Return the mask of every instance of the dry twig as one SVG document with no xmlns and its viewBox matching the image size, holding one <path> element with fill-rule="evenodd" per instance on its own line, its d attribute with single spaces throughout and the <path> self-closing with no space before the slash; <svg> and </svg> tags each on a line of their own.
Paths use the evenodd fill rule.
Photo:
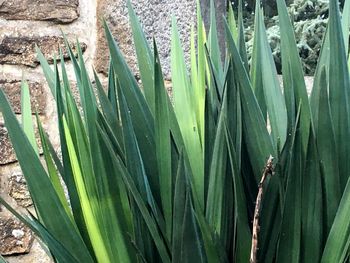
<svg viewBox="0 0 350 263">
<path fill-rule="evenodd" d="M 268 175 L 272 175 L 273 173 L 273 158 L 270 154 L 270 156 L 267 162 L 260 182 L 258 186 L 258 194 L 256 200 L 256 204 L 254 214 L 253 224 L 252 245 L 251 250 L 250 263 L 257 263 L 258 238 L 259 231 L 260 229 L 259 222 L 260 212 L 263 194 L 263 190 L 264 183 Z"/>
</svg>

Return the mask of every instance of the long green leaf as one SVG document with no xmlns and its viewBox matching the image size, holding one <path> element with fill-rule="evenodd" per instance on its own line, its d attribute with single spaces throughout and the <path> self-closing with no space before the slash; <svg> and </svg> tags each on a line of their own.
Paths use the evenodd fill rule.
<svg viewBox="0 0 350 263">
<path fill-rule="evenodd" d="M 300 103 L 299 106 L 295 122 L 287 137 L 287 139 L 282 151 L 278 153 L 276 158 L 277 162 L 275 168 L 275 174 L 269 181 L 267 185 L 262 203 L 261 218 L 259 239 L 260 245 L 258 252 L 258 260 L 265 259 L 266 263 L 273 262 L 276 255 L 281 232 L 282 217 L 284 208 L 284 203 L 286 198 L 285 189 L 290 171 L 290 167 L 293 160 L 293 147 L 295 139 L 296 128 L 295 128 L 300 119 Z M 290 202 L 293 202 L 293 198 L 289 197 Z M 289 236 L 291 236 L 291 232 L 287 229 Z M 292 214 L 291 210 L 286 213 Z M 289 220 L 294 223 L 292 218 Z M 300 133 L 298 138 L 300 141 Z"/>
<path fill-rule="evenodd" d="M 318 120 L 317 143 L 322 173 L 324 193 L 325 225 L 326 226 L 325 233 L 328 234 L 333 222 L 341 197 L 340 177 L 339 170 L 339 160 L 336 149 L 334 132 L 333 121 L 330 111 L 329 99 L 327 89 L 327 83 L 325 70 L 324 69 L 321 78 L 321 83 L 319 105 L 320 107 Z"/>
<path fill-rule="evenodd" d="M 98 261 L 103 262 L 111 262 L 111 258 L 109 257 L 107 249 L 97 222 L 95 217 L 91 205 L 93 204 L 89 200 L 88 193 L 84 183 L 84 178 L 83 178 L 81 169 L 78 161 L 77 156 L 66 120 L 64 117 L 63 121 L 65 134 L 66 136 L 69 155 L 71 161 L 74 178 L 77 188 L 79 196 L 81 203 L 83 213 L 86 223 L 87 229 L 91 238 L 92 245 Z"/>
<path fill-rule="evenodd" d="M 229 4 L 228 7 L 228 23 L 230 27 L 233 38 L 237 46 L 238 36 L 238 30 L 236 20 L 235 18 L 233 9 L 232 4 Z"/>
<path fill-rule="evenodd" d="M 320 53 L 313 84 L 313 85 L 310 97 L 310 104 L 312 115 L 313 125 L 315 132 L 317 131 L 318 124 L 319 108 L 320 90 L 322 82 L 321 79 L 322 72 L 324 66 L 326 69 L 327 78 L 328 78 L 329 68 L 330 53 L 329 30 L 329 23 L 328 25 L 323 40 L 322 47 Z M 317 137 L 317 133 L 314 134 L 316 134 Z"/>
<path fill-rule="evenodd" d="M 174 107 L 177 118 L 184 141 L 194 178 L 195 186 L 196 187 L 195 191 L 198 196 L 201 203 L 204 209 L 204 170 L 203 155 L 200 137 L 195 114 L 190 85 L 190 83 L 184 60 L 183 52 L 181 46 L 180 39 L 175 20 L 173 17 L 172 27 L 171 62 L 174 100 Z"/>
<path fill-rule="evenodd" d="M 46 228 L 63 244 L 64 244 L 75 257 L 75 258 L 79 258 L 87 262 L 93 262 L 92 258 L 75 226 L 67 214 L 51 182 L 38 157 L 20 126 L 2 90 L 0 90 L 0 107 L 4 117 L 6 125 L 8 128 L 10 137 L 18 159 L 27 182 L 33 200 L 35 204 L 40 217 Z M 65 234 L 68 230 L 70 234 L 69 237 Z M 48 190 L 43 193 L 42 189 Z"/>
<path fill-rule="evenodd" d="M 205 50 L 206 34 L 204 25 L 201 13 L 200 2 L 201 1 L 197 0 L 197 58 L 198 56 L 197 63 L 197 86 L 193 87 L 194 99 L 196 102 L 197 121 L 201 138 L 202 147 L 204 145 L 203 140 L 204 142 L 204 136 L 205 118 L 204 114 L 205 102 L 206 77 L 206 66 L 207 64 L 205 58 Z M 191 71 L 195 70 L 192 67 Z"/>
<path fill-rule="evenodd" d="M 155 97 L 154 76 L 153 59 L 153 55 L 146 38 L 143 32 L 139 21 L 131 5 L 130 0 L 128 0 L 128 9 L 131 27 L 132 28 L 134 43 L 140 71 L 142 83 L 144 90 L 146 100 L 152 113 L 155 114 Z"/>
<path fill-rule="evenodd" d="M 281 50 L 282 60 L 283 82 L 283 86 L 286 94 L 294 93 L 295 100 L 297 106 L 301 101 L 301 109 L 300 122 L 302 135 L 303 149 L 304 153 L 306 152 L 309 136 L 308 134 L 310 130 L 311 116 L 309 102 L 302 68 L 297 47 L 292 24 L 288 15 L 286 4 L 284 0 L 277 0 L 278 13 L 281 36 Z M 286 99 L 286 101 L 290 101 L 290 99 Z"/>
<path fill-rule="evenodd" d="M 282 217 L 280 237 L 276 259 L 277 262 L 299 262 L 301 250 L 301 201 L 302 203 L 301 197 L 302 189 L 301 180 L 304 163 L 303 147 L 301 139 L 301 135 L 299 125 L 299 118 L 294 128 L 294 132 L 292 142 L 290 146 L 289 160 L 286 169 L 287 183 Z"/>
<path fill-rule="evenodd" d="M 350 22 L 350 2 L 349 0 L 345 0 L 344 7 L 343 6 L 342 23 L 343 35 L 345 47 L 345 52 L 348 57 L 349 53 L 349 40 Z"/>
<path fill-rule="evenodd" d="M 136 250 L 133 244 L 134 232 L 132 221 L 133 216 L 131 206 L 126 188 L 118 172 L 118 169 L 109 153 L 108 148 L 113 146 L 109 139 L 108 133 L 103 131 L 101 127 L 98 124 L 98 133 L 101 150 L 107 175 L 106 180 L 106 188 L 105 186 L 106 198 L 105 207 L 103 211 L 103 216 L 107 218 L 106 222 L 108 242 L 111 247 L 116 253 L 118 257 L 114 257 L 115 260 L 126 262 L 135 262 L 137 259 Z M 105 145 L 109 142 L 109 146 Z M 118 154 L 118 150 L 114 151 Z"/>
<path fill-rule="evenodd" d="M 97 92 L 98 94 L 99 100 L 105 121 L 108 123 L 108 127 L 114 136 L 115 140 L 115 145 L 119 152 L 122 153 L 124 152 L 123 149 L 122 128 L 121 127 L 118 114 L 118 109 L 116 103 L 114 106 L 111 102 L 103 89 L 101 82 L 96 72 L 94 71 Z M 110 74 L 109 78 L 113 78 L 112 74 L 111 76 Z"/>
<path fill-rule="evenodd" d="M 110 50 L 111 60 L 115 74 L 119 81 L 121 86 L 123 86 L 123 90 L 130 112 L 136 136 L 139 143 L 140 151 L 143 158 L 146 172 L 149 176 L 149 180 L 152 191 L 156 194 L 158 187 L 158 179 L 156 178 L 157 172 L 157 168 L 156 155 L 154 151 L 148 151 L 153 147 L 155 142 L 154 133 L 154 119 L 146 100 L 137 84 L 135 77 L 126 63 L 118 46 L 114 39 L 110 30 L 104 21 L 104 27 L 108 45 Z M 159 201 L 159 199 L 156 195 L 156 200 Z"/>
<path fill-rule="evenodd" d="M 118 87 L 118 98 L 124 138 L 125 149 L 126 167 L 130 175 L 132 176 L 138 190 L 144 202 L 150 205 L 158 223 L 164 220 L 157 213 L 157 208 L 153 199 L 153 193 L 149 188 L 148 175 L 145 170 L 145 163 L 141 157 L 139 145 L 136 139 L 134 128 L 127 103 L 122 89 Z M 138 225 L 135 230 L 135 234 L 136 242 L 141 251 L 143 251 L 145 257 L 149 260 L 153 260 L 153 245 L 147 231 L 146 225 L 144 225 L 141 214 L 139 214 L 138 210 L 133 210 L 136 215 L 134 224 Z M 159 191 L 155 191 L 155 192 L 160 201 L 161 199 Z M 157 181 L 157 189 L 159 189 L 159 181 Z"/>
<path fill-rule="evenodd" d="M 226 127 L 225 136 L 228 147 L 228 152 L 233 179 L 234 187 L 234 196 L 235 218 L 235 237 L 234 257 L 236 262 L 247 262 L 249 261 L 251 245 L 251 233 L 247 211 L 246 197 L 244 191 L 244 186 L 240 171 L 237 162 L 237 156 L 233 142 L 232 137 Z"/>
<path fill-rule="evenodd" d="M 54 72 L 50 67 L 49 63 L 48 63 L 40 49 L 36 46 L 36 49 L 37 57 L 39 61 L 45 76 L 47 82 L 51 92 L 54 97 L 56 97 L 55 84 L 55 76 Z"/>
<path fill-rule="evenodd" d="M 173 262 L 205 262 L 202 240 L 201 240 L 193 210 L 190 189 L 188 180 L 186 178 L 186 167 L 183 158 L 180 158 L 174 193 L 174 209 L 173 232 L 172 248 Z"/>
<path fill-rule="evenodd" d="M 21 92 L 21 102 L 22 122 L 22 127 L 30 142 L 37 155 L 39 155 L 38 147 L 36 141 L 33 123 L 32 117 L 32 113 L 30 97 L 29 88 L 27 81 L 23 80 L 22 79 Z"/>
<path fill-rule="evenodd" d="M 222 241 L 223 245 L 226 246 L 227 241 L 225 237 L 229 232 L 225 227 L 225 218 L 230 217 L 230 216 L 226 214 L 225 207 L 225 194 L 232 194 L 232 192 L 225 193 L 226 187 L 232 183 L 231 178 L 228 178 L 227 167 L 227 146 L 225 138 L 225 121 L 227 114 L 227 108 L 226 95 L 221 110 L 219 120 L 216 131 L 214 142 L 212 158 L 210 164 L 209 177 L 208 192 L 206 210 L 206 216 L 209 224 Z"/>
<path fill-rule="evenodd" d="M 331 54 L 329 62 L 329 101 L 334 128 L 335 140 L 339 161 L 339 165 L 340 183 L 343 190 L 348 180 L 350 168 L 350 164 L 347 159 L 350 153 L 350 144 L 346 143 L 350 135 L 350 111 L 349 107 L 350 91 L 350 82 L 346 56 L 340 18 L 339 6 L 337 1 L 331 1 L 330 4 L 329 29 L 330 39 L 330 46 Z"/>
<path fill-rule="evenodd" d="M 145 224 L 146 224 L 159 252 L 162 262 L 171 262 L 167 250 L 166 246 L 163 241 L 153 217 L 152 217 L 147 208 L 146 204 L 143 200 L 142 196 L 138 190 L 134 180 L 127 170 L 123 165 L 120 159 L 115 154 L 113 150 L 108 142 L 104 136 L 105 144 L 115 164 L 119 174 L 121 175 L 124 182 L 127 188 L 130 192 L 141 214 L 144 219 Z"/>
<path fill-rule="evenodd" d="M 320 167 L 320 163 L 317 150 L 315 138 L 312 131 L 310 132 L 310 136 L 307 154 L 306 156 L 305 171 L 302 180 L 302 245 L 300 261 L 307 263 L 312 258 L 315 262 L 319 262 L 322 255 L 323 243 L 323 209 L 322 196 L 323 192 L 322 187 L 322 180 Z"/>
<path fill-rule="evenodd" d="M 344 40 L 345 46 L 345 52 L 348 57 L 348 63 L 349 73 L 350 71 L 350 58 L 349 41 L 346 40 L 348 40 L 350 36 L 350 2 L 349 0 L 345 0 L 344 6 L 343 9 L 342 23 Z"/>
<path fill-rule="evenodd" d="M 248 72 L 249 67 L 248 62 L 246 45 L 245 38 L 245 33 L 243 17 L 243 0 L 238 0 L 238 41 L 237 45 L 241 59 L 246 70 Z"/>
<path fill-rule="evenodd" d="M 255 12 L 254 31 L 254 38 L 252 54 L 252 64 L 250 70 L 251 79 L 252 87 L 264 117 L 265 121 L 267 120 L 267 110 L 263 87 L 264 87 L 263 83 L 262 68 L 263 61 L 261 55 L 262 54 L 260 46 L 260 40 L 259 35 L 261 35 L 260 30 L 262 29 L 258 26 L 261 22 L 260 21 L 260 5 L 256 4 Z"/>
<path fill-rule="evenodd" d="M 276 149 L 278 141 L 282 147 L 286 141 L 287 129 L 287 113 L 284 98 L 277 77 L 277 73 L 270 46 L 267 39 L 266 30 L 264 24 L 263 15 L 261 9 L 257 7 L 256 12 L 257 17 L 255 27 L 256 32 L 255 36 L 258 40 L 256 50 L 258 58 L 254 63 L 261 63 L 260 70 L 261 68 L 261 74 L 264 96 L 264 100 L 266 103 L 268 114 L 272 132 L 272 138 Z"/>
<path fill-rule="evenodd" d="M 349 220 L 350 216 L 350 202 L 349 204 L 350 196 L 350 183 L 348 182 L 346 186 L 335 218 L 324 249 L 321 261 L 322 263 L 331 262 L 344 262 L 349 248 L 350 222 Z"/>
<path fill-rule="evenodd" d="M 76 134 L 72 138 L 72 142 L 76 144 L 78 154 L 77 159 L 84 168 L 82 174 L 86 184 L 86 192 L 90 199 L 95 201 L 95 197 L 98 204 L 90 202 L 92 212 L 95 218 L 96 222 L 89 222 L 85 219 L 86 227 L 88 232 L 95 228 L 101 236 L 101 240 L 104 240 L 104 244 L 100 244 L 104 247 L 109 258 L 116 258 L 121 257 L 125 261 L 129 261 L 128 253 L 122 238 L 118 235 L 120 231 L 110 199 L 110 194 L 108 190 L 107 181 L 108 181 L 100 146 L 98 139 L 96 126 L 97 112 L 97 103 L 92 89 L 92 85 L 83 61 L 82 52 L 79 44 L 77 44 L 78 52 L 79 67 L 76 67 L 76 71 L 80 73 L 80 80 L 78 83 L 81 99 L 84 103 L 83 106 L 85 121 L 85 127 L 82 123 L 73 100 L 68 86 L 64 84 L 66 95 L 68 114 L 70 118 L 71 128 Z M 91 239 L 93 237 L 90 235 L 91 244 L 96 250 L 96 246 Z M 116 242 L 120 243 L 118 247 L 114 245 Z M 91 149 L 94 149 L 93 159 Z"/>
<path fill-rule="evenodd" d="M 203 87 L 199 87 L 199 81 L 198 77 L 199 77 L 198 67 L 202 67 L 199 64 L 197 67 L 197 55 L 195 35 L 195 30 L 193 25 L 192 24 L 191 33 L 190 49 L 191 63 L 191 83 L 193 91 L 193 97 L 196 116 L 197 125 L 199 129 L 199 133 L 202 145 L 204 141 L 203 126 L 204 128 L 204 118 L 203 114 L 204 110 L 204 107 L 201 107 L 201 95 L 200 89 L 204 88 Z M 198 47 L 201 48 L 203 47 Z"/>
<path fill-rule="evenodd" d="M 74 217 L 75 220 L 80 233 L 81 233 L 82 237 L 89 248 L 90 248 L 90 240 L 87 234 L 85 223 L 83 217 L 76 186 L 74 183 L 72 169 L 68 152 L 67 147 L 63 124 L 63 117 L 67 112 L 67 108 L 64 99 L 67 96 L 63 96 L 57 67 L 55 64 L 55 75 L 54 79 L 55 83 L 54 89 L 55 95 L 58 119 L 58 126 L 60 138 L 62 158 L 63 164 L 63 173 L 61 173 L 62 177 L 66 184 L 69 195 L 69 199 Z M 63 73 L 65 68 L 62 63 Z"/>
<path fill-rule="evenodd" d="M 73 221 L 73 219 L 70 208 L 65 195 L 64 190 L 62 185 L 57 171 L 51 156 L 48 144 L 48 140 L 46 133 L 45 133 L 41 123 L 38 114 L 37 116 L 37 124 L 41 140 L 41 142 L 43 150 L 43 154 L 45 159 L 48 172 L 52 184 L 56 191 L 58 196 L 62 203 L 67 213 L 71 218 Z"/>
<path fill-rule="evenodd" d="M 155 119 L 156 129 L 155 133 L 156 141 L 156 148 L 158 164 L 160 190 L 161 194 L 162 204 L 165 219 L 167 236 L 170 240 L 172 231 L 172 218 L 173 188 L 173 182 L 171 170 L 171 143 L 169 117 L 167 102 L 167 96 L 162 75 L 162 73 L 156 45 L 154 43 L 155 56 L 154 67 L 155 77 L 154 75 L 155 85 Z"/>
<path fill-rule="evenodd" d="M 223 79 L 223 72 L 221 58 L 221 54 L 217 29 L 217 25 L 216 12 L 214 2 L 214 0 L 210 0 L 210 28 L 208 36 L 208 46 L 210 57 L 211 58 L 213 67 L 217 73 L 216 77 L 220 83 Z M 222 90 L 219 92 L 222 93 Z"/>
<path fill-rule="evenodd" d="M 255 96 L 253 92 L 249 78 L 242 61 L 240 58 L 238 51 L 231 34 L 227 22 L 225 23 L 226 29 L 226 36 L 228 43 L 228 48 L 232 58 L 234 68 L 238 77 L 237 82 L 238 80 L 242 103 L 242 115 L 244 132 L 251 161 L 254 165 L 254 171 L 257 182 L 261 175 L 261 170 L 264 168 L 266 160 L 270 154 L 274 153 L 274 148 L 269 134 L 268 133 L 264 119 Z"/>
</svg>

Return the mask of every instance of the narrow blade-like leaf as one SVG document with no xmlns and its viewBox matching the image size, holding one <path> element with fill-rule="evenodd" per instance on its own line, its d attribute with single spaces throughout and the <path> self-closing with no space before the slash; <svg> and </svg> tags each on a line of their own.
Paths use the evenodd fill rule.
<svg viewBox="0 0 350 263">
<path fill-rule="evenodd" d="M 30 95 L 28 82 L 24 80 L 22 80 L 21 89 L 21 102 L 22 122 L 22 126 L 23 130 L 27 136 L 34 150 L 37 154 L 38 155 L 39 154 L 38 147 L 36 141 L 33 123 L 32 118 L 32 113 Z"/>
</svg>

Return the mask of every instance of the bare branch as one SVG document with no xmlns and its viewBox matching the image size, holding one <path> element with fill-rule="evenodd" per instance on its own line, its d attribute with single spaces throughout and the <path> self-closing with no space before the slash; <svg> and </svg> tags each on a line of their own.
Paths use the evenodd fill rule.
<svg viewBox="0 0 350 263">
<path fill-rule="evenodd" d="M 254 214 L 253 224 L 252 245 L 251 250 L 250 263 L 257 263 L 258 238 L 258 236 L 260 229 L 259 222 L 260 214 L 262 199 L 264 191 L 264 183 L 268 175 L 272 175 L 273 173 L 273 157 L 270 155 L 263 172 L 261 180 L 258 186 L 258 194 L 256 200 L 256 204 Z"/>
</svg>

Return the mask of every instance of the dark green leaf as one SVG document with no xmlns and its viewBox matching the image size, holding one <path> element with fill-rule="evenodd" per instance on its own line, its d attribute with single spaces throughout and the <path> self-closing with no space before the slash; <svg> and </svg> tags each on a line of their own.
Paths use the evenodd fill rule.
<svg viewBox="0 0 350 263">
<path fill-rule="evenodd" d="M 287 179 L 285 198 L 283 206 L 282 223 L 281 221 L 280 237 L 276 259 L 277 262 L 299 262 L 300 258 L 301 249 L 301 201 L 302 186 L 301 183 L 302 174 L 304 167 L 303 148 L 300 131 L 299 120 L 298 118 L 295 127 L 292 142 L 290 146 L 290 150 L 286 173 Z"/>
<path fill-rule="evenodd" d="M 155 113 L 155 97 L 154 76 L 153 59 L 153 55 L 145 36 L 143 32 L 139 21 L 131 5 L 130 0 L 128 0 L 128 9 L 131 27 L 132 28 L 134 43 L 138 61 L 138 65 L 140 70 L 142 83 L 144 90 L 146 99 L 150 109 L 153 114 Z"/>
<path fill-rule="evenodd" d="M 154 70 L 155 74 L 154 78 L 155 82 L 155 120 L 156 130 L 155 132 L 158 169 L 159 173 L 159 181 L 161 196 L 163 211 L 165 219 L 167 236 L 170 240 L 172 231 L 172 221 L 173 185 L 173 180 L 171 170 L 171 138 L 168 109 L 167 104 L 167 96 L 164 84 L 157 48 L 154 41 L 155 58 L 154 65 Z"/>
<path fill-rule="evenodd" d="M 251 161 L 254 165 L 254 171 L 257 182 L 261 176 L 261 172 L 269 155 L 274 153 L 275 151 L 262 114 L 255 96 L 252 89 L 247 73 L 241 60 L 228 26 L 226 22 L 226 35 L 228 42 L 228 48 L 232 57 L 234 69 L 238 77 L 237 81 L 239 84 L 240 92 L 242 103 L 242 112 L 243 128 Z"/>
<path fill-rule="evenodd" d="M 198 228 L 194 214 L 191 197 L 190 187 L 187 179 L 186 178 L 186 166 L 182 157 L 179 162 L 178 172 L 175 186 L 174 201 L 174 209 L 173 232 L 172 248 L 173 262 L 206 262 L 205 260 L 202 241 L 199 233 Z"/>
<path fill-rule="evenodd" d="M 333 122 L 336 147 L 338 155 L 340 180 L 341 190 L 343 190 L 349 178 L 350 164 L 348 161 L 348 157 L 350 153 L 350 146 L 347 142 L 350 135 L 350 112 L 349 108 L 350 92 L 350 86 L 349 73 L 345 51 L 343 36 L 341 25 L 338 1 L 331 1 L 330 4 L 329 27 L 330 50 L 331 54 L 329 62 L 329 101 Z"/>
<path fill-rule="evenodd" d="M 302 246 L 300 258 L 300 261 L 305 263 L 309 262 L 311 258 L 316 262 L 319 262 L 322 255 L 323 243 L 323 212 L 322 193 L 323 195 L 322 186 L 322 177 L 320 167 L 320 161 L 318 155 L 315 138 L 311 130 L 309 140 L 308 149 L 306 157 L 305 170 L 302 180 Z"/>
<path fill-rule="evenodd" d="M 301 101 L 301 111 L 300 120 L 303 148 L 304 153 L 306 152 L 309 136 L 308 134 L 310 130 L 311 116 L 309 102 L 302 68 L 297 47 L 292 24 L 288 15 L 286 4 L 284 0 L 277 0 L 278 13 L 281 36 L 281 52 L 282 60 L 283 82 L 283 86 L 286 94 L 290 96 L 293 91 L 297 106 Z M 286 102 L 291 101 L 291 98 L 286 98 Z"/>
<path fill-rule="evenodd" d="M 321 78 L 320 87 L 319 110 L 317 140 L 316 140 L 318 149 L 323 180 L 323 184 L 324 194 L 323 192 L 324 206 L 325 234 L 328 234 L 333 222 L 341 197 L 339 166 L 339 161 L 336 150 L 334 133 L 333 120 L 330 111 L 329 98 L 328 98 L 326 74 L 324 68 Z"/>
<path fill-rule="evenodd" d="M 29 189 L 40 218 L 47 229 L 63 244 L 64 244 L 75 257 L 82 259 L 87 262 L 93 262 L 92 258 L 85 245 L 75 225 L 67 214 L 56 192 L 53 187 L 51 182 L 38 157 L 20 126 L 2 90 L 0 90 L 0 106 L 12 142 L 24 175 L 28 184 Z M 65 233 L 69 231 L 70 235 L 68 237 Z M 47 191 L 42 191 L 42 189 L 46 189 Z"/>
</svg>

